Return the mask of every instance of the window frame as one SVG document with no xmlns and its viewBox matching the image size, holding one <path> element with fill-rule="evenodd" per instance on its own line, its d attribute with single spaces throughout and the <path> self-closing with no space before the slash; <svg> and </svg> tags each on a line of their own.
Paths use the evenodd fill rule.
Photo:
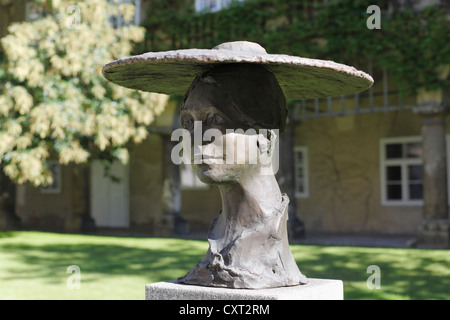
<svg viewBox="0 0 450 320">
<path fill-rule="evenodd" d="M 33 2 L 27 1 L 25 4 L 25 21 L 32 22 L 42 17 L 44 10 L 40 5 Z M 133 24 L 138 27 L 141 23 L 141 10 L 142 0 L 124 0 L 124 3 L 133 3 L 135 7 L 135 11 L 134 15 Z M 120 28 L 123 24 L 120 13 L 116 22 L 119 25 L 113 25 L 115 29 Z M 37 7 L 40 10 L 36 10 Z M 113 5 L 118 5 L 117 3 Z"/>
<path fill-rule="evenodd" d="M 423 142 L 421 136 L 408 136 L 404 137 L 396 137 L 380 139 L 380 170 L 381 192 L 381 204 L 384 206 L 423 206 L 425 200 L 410 199 L 408 192 L 410 188 L 408 186 L 410 182 L 408 175 L 408 166 L 415 165 L 419 165 L 423 166 L 423 161 L 422 157 L 416 158 L 386 159 L 386 145 L 391 144 L 402 144 Z M 391 165 L 392 166 L 401 166 L 401 172 L 402 200 L 391 200 L 387 199 L 387 179 L 386 168 Z M 423 179 L 422 184 L 423 186 Z"/>
<path fill-rule="evenodd" d="M 217 4 L 217 6 L 213 8 L 208 8 L 205 3 L 211 1 L 209 0 L 195 0 L 194 7 L 196 13 L 214 13 L 222 10 L 227 8 L 233 1 L 242 2 L 245 0 L 215 0 Z"/>
<path fill-rule="evenodd" d="M 133 22 L 130 24 L 137 26 L 139 26 L 141 22 L 141 0 L 122 0 L 121 4 L 112 3 L 114 5 L 119 6 L 123 4 L 133 4 L 135 8 L 134 13 Z M 123 16 L 119 13 L 117 17 L 116 16 L 117 20 L 112 19 L 112 15 L 110 18 L 110 22 L 112 25 L 114 29 L 118 29 L 129 24 L 123 22 L 122 17 Z M 111 3 L 111 2 L 109 0 L 107 1 Z"/>
<path fill-rule="evenodd" d="M 308 152 L 308 148 L 305 146 L 295 146 L 294 149 L 294 170 L 295 192 L 295 198 L 309 198 L 310 194 L 309 185 L 309 171 Z M 303 192 L 300 192 L 299 189 L 298 172 L 296 171 L 300 168 L 304 169 L 303 170 Z M 301 165 L 298 161 L 297 154 L 299 152 L 303 153 L 302 161 Z"/>
<path fill-rule="evenodd" d="M 29 1 L 25 1 L 25 21 L 28 22 L 33 22 L 41 18 L 42 18 L 44 12 L 44 8 L 40 5 L 34 2 Z"/>
<path fill-rule="evenodd" d="M 58 160 L 48 160 L 46 162 L 49 167 L 52 174 L 53 180 L 53 184 L 51 185 L 46 186 L 42 186 L 39 188 L 41 194 L 58 194 L 62 193 L 62 167 Z M 56 172 L 51 169 L 54 165 L 56 168 Z"/>
</svg>

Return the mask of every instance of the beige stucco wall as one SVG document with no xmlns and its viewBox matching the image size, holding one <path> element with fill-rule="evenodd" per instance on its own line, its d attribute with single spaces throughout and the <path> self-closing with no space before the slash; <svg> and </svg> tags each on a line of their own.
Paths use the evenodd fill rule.
<svg viewBox="0 0 450 320">
<path fill-rule="evenodd" d="M 296 129 L 295 145 L 308 147 L 309 197 L 296 199 L 298 207 L 297 215 L 305 224 L 307 231 L 370 233 L 414 233 L 422 218 L 422 206 L 387 206 L 381 204 L 380 165 L 380 139 L 391 137 L 421 136 L 421 119 L 410 110 L 396 112 L 353 115 L 342 117 L 324 117 L 304 120 Z M 143 143 L 133 148 L 130 161 L 130 225 L 132 229 L 152 233 L 157 229 L 162 216 L 162 146 L 163 141 L 159 135 L 151 134 Z M 82 183 L 74 173 L 77 168 L 73 166 L 62 166 L 62 189 L 60 194 L 42 194 L 39 189 L 30 185 L 18 186 L 16 196 L 16 210 L 24 225 L 47 229 L 67 229 L 67 223 L 76 216 L 83 212 L 83 200 L 82 193 L 74 191 L 82 189 Z M 206 232 L 212 219 L 219 214 L 221 207 L 221 199 L 216 186 L 210 186 L 205 189 L 182 189 L 182 216 L 188 221 L 191 232 Z M 447 132 L 450 133 L 450 118 L 447 117 Z"/>
<path fill-rule="evenodd" d="M 211 186 L 206 189 L 182 190 L 182 216 L 188 221 L 190 230 L 192 232 L 206 232 L 209 228 L 212 219 L 219 215 L 221 208 L 221 199 L 217 186 Z"/>
<path fill-rule="evenodd" d="M 159 226 L 162 222 L 162 183 L 163 179 L 162 174 L 162 163 L 163 139 L 157 134 L 152 134 L 143 143 L 135 147 L 130 155 L 130 227 L 137 230 L 152 232 L 156 232 Z M 182 199 L 181 212 L 182 216 L 188 223 L 191 232 L 206 232 L 212 219 L 219 214 L 221 207 L 221 199 L 216 186 L 211 186 L 200 189 L 181 189 Z"/>
<path fill-rule="evenodd" d="M 84 193 L 85 178 L 82 174 L 80 166 L 71 165 L 69 166 L 61 166 L 61 192 L 53 194 L 42 193 L 40 189 L 28 184 L 16 186 L 16 213 L 21 219 L 22 225 L 26 228 L 35 228 L 62 231 L 80 232 L 80 216 L 86 211 Z M 152 233 L 156 227 L 155 224 L 161 216 L 161 187 L 162 183 L 161 168 L 161 138 L 157 135 L 151 135 L 143 143 L 134 147 L 131 153 L 129 185 L 130 191 L 130 227 L 136 230 Z"/>
<path fill-rule="evenodd" d="M 73 176 L 73 168 L 70 166 L 61 166 L 62 173 L 61 188 L 61 193 L 41 193 L 40 189 L 28 184 L 18 185 L 16 188 L 16 214 L 21 220 L 22 226 L 26 228 L 36 228 L 54 230 L 64 230 L 66 219 L 72 215 L 73 210 L 72 203 L 73 196 L 72 192 Z"/>
<path fill-rule="evenodd" d="M 308 119 L 302 122 L 296 129 L 295 145 L 308 147 L 309 177 L 309 198 L 296 199 L 298 207 L 297 215 L 304 223 L 308 232 L 321 231 L 328 232 L 414 233 L 422 218 L 422 206 L 384 206 L 381 202 L 380 167 L 379 149 L 380 139 L 389 137 L 420 136 L 421 130 L 421 119 L 410 110 L 400 112 L 380 113 L 341 117 Z M 162 213 L 162 140 L 159 135 L 153 134 L 141 144 L 132 150 L 130 164 L 130 225 L 132 229 L 152 233 L 158 226 Z M 73 167 L 62 166 L 63 174 L 61 194 L 42 194 L 39 189 L 28 185 L 17 187 L 17 213 L 24 224 L 42 228 L 63 228 L 68 218 L 77 214 L 81 199 L 72 191 L 77 183 L 74 179 Z M 182 189 L 182 214 L 189 224 L 191 232 L 206 232 L 212 219 L 219 214 L 221 207 L 221 199 L 216 186 L 210 186 L 205 189 Z M 450 118 L 446 125 L 450 128 Z"/>
<path fill-rule="evenodd" d="M 130 227 L 136 229 L 147 232 L 153 232 L 162 213 L 162 206 L 161 202 L 162 194 L 162 172 L 161 168 L 162 150 L 162 140 L 159 135 L 151 134 L 145 141 L 134 148 L 130 155 Z"/>
<path fill-rule="evenodd" d="M 381 202 L 380 167 L 380 139 L 390 137 L 421 136 L 421 119 L 410 110 L 396 112 L 359 115 L 342 117 L 307 119 L 296 130 L 296 146 L 308 146 L 309 162 L 309 180 L 310 188 L 309 197 L 304 199 L 297 199 L 298 207 L 298 216 L 305 222 L 306 230 L 313 231 L 393 233 L 414 233 L 422 218 L 422 206 L 384 206 Z"/>
</svg>

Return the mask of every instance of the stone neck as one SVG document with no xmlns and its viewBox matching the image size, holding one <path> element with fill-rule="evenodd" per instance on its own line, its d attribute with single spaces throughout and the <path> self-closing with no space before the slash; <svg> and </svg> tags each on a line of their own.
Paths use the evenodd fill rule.
<svg viewBox="0 0 450 320">
<path fill-rule="evenodd" d="M 245 175 L 236 182 L 232 184 L 218 185 L 222 200 L 222 209 L 219 223 L 225 223 L 228 231 L 245 229 L 260 223 L 272 215 L 275 208 L 279 207 L 282 200 L 282 194 L 274 175 Z"/>
</svg>

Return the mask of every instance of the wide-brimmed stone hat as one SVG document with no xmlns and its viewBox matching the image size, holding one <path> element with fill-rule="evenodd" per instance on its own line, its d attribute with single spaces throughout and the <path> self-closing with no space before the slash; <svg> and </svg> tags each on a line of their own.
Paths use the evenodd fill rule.
<svg viewBox="0 0 450 320">
<path fill-rule="evenodd" d="M 260 64 L 275 75 L 288 101 L 351 94 L 366 90 L 374 83 L 371 76 L 352 67 L 330 61 L 305 58 L 280 54 L 268 54 L 264 48 L 256 43 L 244 41 L 238 41 L 220 44 L 212 49 L 187 49 L 159 52 L 152 52 L 120 59 L 107 64 L 103 68 L 102 72 L 105 78 L 112 82 L 125 87 L 144 91 L 174 95 L 184 95 L 195 77 L 219 64 L 237 63 Z"/>
</svg>

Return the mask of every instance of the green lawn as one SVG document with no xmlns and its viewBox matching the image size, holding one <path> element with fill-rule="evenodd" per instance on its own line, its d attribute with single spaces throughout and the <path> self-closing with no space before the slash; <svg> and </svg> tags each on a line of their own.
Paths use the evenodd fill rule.
<svg viewBox="0 0 450 320">
<path fill-rule="evenodd" d="M 173 239 L 116 237 L 61 234 L 37 232 L 0 232 L 0 299 L 144 299 L 144 286 L 148 283 L 174 279 L 185 274 L 192 266 L 202 258 L 207 248 L 207 241 Z M 296 245 L 292 245 L 292 250 L 302 272 L 311 278 L 343 279 L 346 299 L 450 299 L 450 250 L 389 249 L 377 248 Z M 381 272 L 381 289 L 368 289 L 366 283 L 370 275 L 366 268 L 371 265 L 377 265 Z M 67 280 L 73 275 L 66 270 L 69 265 L 78 265 L 81 272 L 81 289 L 68 289 Z"/>
</svg>

